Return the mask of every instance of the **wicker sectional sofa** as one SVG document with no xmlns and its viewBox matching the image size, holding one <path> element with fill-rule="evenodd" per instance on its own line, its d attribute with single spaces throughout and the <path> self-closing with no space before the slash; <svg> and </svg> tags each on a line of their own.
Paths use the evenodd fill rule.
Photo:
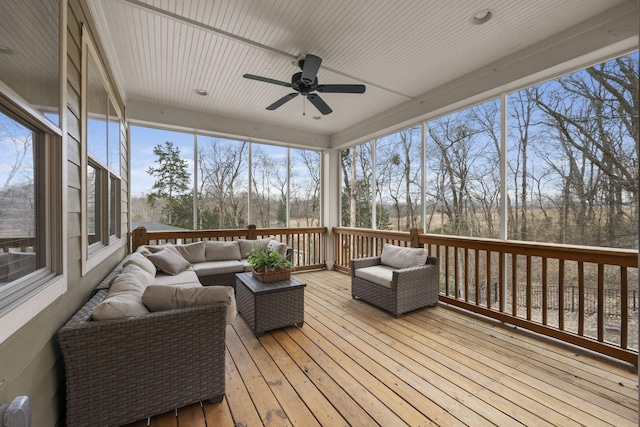
<svg viewBox="0 0 640 427">
<path fill-rule="evenodd" d="M 247 270 L 246 255 L 253 245 L 269 245 L 268 238 L 263 241 L 248 241 L 242 244 L 238 242 L 201 242 L 185 245 L 143 246 L 125 258 L 96 288 L 95 295 L 58 331 L 57 336 L 64 362 L 66 382 L 66 423 L 67 427 L 92 425 L 119 426 L 203 400 L 221 401 L 225 393 L 225 340 L 226 326 L 236 316 L 235 297 L 235 273 Z"/>
</svg>

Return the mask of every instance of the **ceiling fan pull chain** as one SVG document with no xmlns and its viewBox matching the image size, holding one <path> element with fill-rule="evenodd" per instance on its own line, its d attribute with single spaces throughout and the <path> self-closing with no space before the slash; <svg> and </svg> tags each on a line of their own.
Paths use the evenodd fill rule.
<svg viewBox="0 0 640 427">
<path fill-rule="evenodd" d="M 303 97 L 303 116 L 306 116 L 306 97 Z"/>
</svg>

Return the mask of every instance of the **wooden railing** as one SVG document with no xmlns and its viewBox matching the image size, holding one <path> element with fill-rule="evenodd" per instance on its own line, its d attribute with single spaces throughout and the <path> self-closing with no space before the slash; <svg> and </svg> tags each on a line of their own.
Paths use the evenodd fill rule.
<svg viewBox="0 0 640 427">
<path fill-rule="evenodd" d="M 262 238 L 271 237 L 284 243 L 292 250 L 292 260 L 295 271 L 324 268 L 326 267 L 326 243 L 327 227 L 295 228 L 271 228 L 257 229 L 254 225 L 250 225 L 245 229 L 232 229 L 171 231 L 149 231 L 141 226 L 132 231 L 132 251 L 136 250 L 138 246 L 148 244 L 160 244 L 171 243 L 176 244 L 210 240 L 225 241 L 244 239 L 254 240 Z"/>
<path fill-rule="evenodd" d="M 638 289 L 638 251 L 515 241 L 507 241 L 426 234 L 417 229 L 409 233 L 343 228 L 333 228 L 336 269 L 349 272 L 349 259 L 358 257 L 379 255 L 384 243 L 427 248 L 430 255 L 439 257 L 441 285 L 439 301 L 557 339 L 637 365 L 638 361 L 638 307 L 634 304 Z M 588 298 L 591 294 L 597 300 L 590 304 Z"/>
<path fill-rule="evenodd" d="M 36 244 L 36 238 L 31 236 L 27 237 L 20 237 L 0 238 L 0 253 L 5 252 L 15 251 L 26 252 L 33 252 Z"/>
</svg>

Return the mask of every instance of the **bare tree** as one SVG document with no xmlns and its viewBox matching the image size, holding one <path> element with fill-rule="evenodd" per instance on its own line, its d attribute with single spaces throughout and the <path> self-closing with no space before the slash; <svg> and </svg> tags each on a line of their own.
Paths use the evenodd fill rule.
<svg viewBox="0 0 640 427">
<path fill-rule="evenodd" d="M 237 228 L 242 226 L 244 222 L 244 207 L 246 203 L 247 192 L 246 190 L 248 143 L 224 140 L 216 138 L 211 138 L 200 144 L 199 153 L 200 183 L 199 188 L 199 196 L 202 206 L 201 211 L 209 205 L 213 208 L 214 212 L 211 224 L 203 228 Z M 200 228 L 202 228 L 204 219 L 200 211 Z"/>
</svg>

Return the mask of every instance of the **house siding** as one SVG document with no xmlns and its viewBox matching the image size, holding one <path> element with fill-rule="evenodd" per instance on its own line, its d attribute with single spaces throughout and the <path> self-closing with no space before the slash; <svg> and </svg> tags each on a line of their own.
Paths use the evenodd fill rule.
<svg viewBox="0 0 640 427">
<path fill-rule="evenodd" d="M 95 35 L 93 23 L 88 15 L 88 8 L 84 0 L 69 0 L 67 4 L 67 29 L 66 122 L 64 127 L 67 150 L 66 166 L 63 171 L 67 179 L 67 263 L 66 268 L 67 292 L 46 308 L 14 334 L 0 344 L 0 403 L 5 403 L 20 395 L 29 395 L 32 412 L 32 425 L 40 427 L 60 425 L 63 420 L 65 403 L 64 366 L 56 340 L 56 332 L 86 301 L 92 293 L 95 286 L 126 254 L 129 240 L 128 219 L 128 145 L 126 128 L 121 127 L 121 223 L 122 237 L 118 249 L 95 268 L 82 277 L 82 273 L 81 173 L 81 138 L 82 132 L 81 89 L 82 28 L 89 30 L 95 45 L 103 58 L 98 39 Z M 118 98 L 120 110 L 124 112 L 124 106 Z"/>
</svg>

